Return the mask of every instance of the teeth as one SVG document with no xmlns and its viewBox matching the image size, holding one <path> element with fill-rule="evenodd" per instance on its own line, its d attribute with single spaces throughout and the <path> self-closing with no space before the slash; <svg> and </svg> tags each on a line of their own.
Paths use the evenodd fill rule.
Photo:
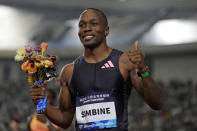
<svg viewBox="0 0 197 131">
<path fill-rule="evenodd" d="M 85 35 L 84 40 L 89 40 L 93 38 L 93 36 L 86 36 Z"/>
</svg>

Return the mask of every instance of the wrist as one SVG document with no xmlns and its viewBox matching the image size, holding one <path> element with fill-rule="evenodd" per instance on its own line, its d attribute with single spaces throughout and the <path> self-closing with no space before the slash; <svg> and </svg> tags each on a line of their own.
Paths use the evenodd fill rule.
<svg viewBox="0 0 197 131">
<path fill-rule="evenodd" d="M 148 70 L 148 66 L 145 66 L 145 65 L 141 68 L 140 69 L 138 72 L 141 74 L 143 74 L 147 72 Z"/>
<path fill-rule="evenodd" d="M 138 72 L 137 71 L 138 76 L 142 78 L 142 79 L 149 76 L 149 71 L 147 65 L 144 69 Z"/>
</svg>

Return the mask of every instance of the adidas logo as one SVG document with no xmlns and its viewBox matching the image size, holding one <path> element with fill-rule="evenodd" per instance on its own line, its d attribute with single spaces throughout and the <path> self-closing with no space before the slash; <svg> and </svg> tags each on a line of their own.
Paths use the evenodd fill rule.
<svg viewBox="0 0 197 131">
<path fill-rule="evenodd" d="M 103 69 L 104 68 L 111 68 L 115 66 L 113 64 L 110 59 L 108 62 L 107 60 L 107 64 L 106 62 L 101 68 Z"/>
</svg>

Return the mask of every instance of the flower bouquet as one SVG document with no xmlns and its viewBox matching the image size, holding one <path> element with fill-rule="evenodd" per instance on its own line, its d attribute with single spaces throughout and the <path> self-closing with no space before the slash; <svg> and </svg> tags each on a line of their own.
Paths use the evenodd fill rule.
<svg viewBox="0 0 197 131">
<path fill-rule="evenodd" d="M 57 56 L 46 54 L 47 48 L 48 48 L 48 44 L 46 42 L 42 42 L 41 45 L 34 48 L 30 45 L 28 45 L 24 47 L 18 49 L 15 58 L 16 61 L 22 61 L 21 69 L 28 74 L 28 82 L 34 85 L 39 84 L 43 86 L 44 81 L 49 81 L 56 77 L 57 77 L 56 69 L 55 67 L 55 63 L 57 59 Z M 47 98 L 46 93 L 44 99 L 42 99 L 36 100 L 37 105 L 36 110 L 36 112 L 41 113 L 43 113 L 46 107 L 47 102 Z"/>
</svg>

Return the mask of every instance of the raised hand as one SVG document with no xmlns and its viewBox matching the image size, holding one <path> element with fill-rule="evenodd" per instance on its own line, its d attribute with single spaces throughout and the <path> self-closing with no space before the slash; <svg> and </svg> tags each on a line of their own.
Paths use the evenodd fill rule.
<svg viewBox="0 0 197 131">
<path fill-rule="evenodd" d="M 139 48 L 138 45 L 138 41 L 135 41 L 134 45 L 134 49 L 133 47 L 130 51 L 129 49 L 128 57 L 131 62 L 135 65 L 137 70 L 139 73 L 143 73 L 146 72 L 147 68 L 145 64 L 144 57 L 143 53 L 142 52 Z"/>
</svg>

